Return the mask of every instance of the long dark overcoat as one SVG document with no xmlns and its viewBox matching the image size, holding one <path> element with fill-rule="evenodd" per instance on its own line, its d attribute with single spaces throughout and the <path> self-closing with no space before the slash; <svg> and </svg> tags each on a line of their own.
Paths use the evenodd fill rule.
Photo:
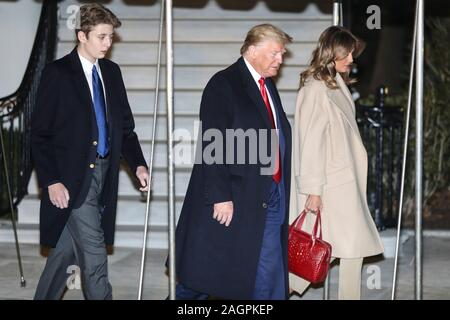
<svg viewBox="0 0 450 320">
<path fill-rule="evenodd" d="M 95 162 L 98 137 L 98 133 L 90 90 L 76 48 L 71 53 L 47 65 L 42 75 L 37 98 L 37 105 L 32 117 L 31 128 L 32 153 L 38 178 L 39 186 L 43 189 L 40 210 L 40 241 L 42 245 L 55 246 L 60 236 L 72 209 L 80 207 L 86 197 L 92 177 L 92 166 Z M 119 65 L 107 59 L 100 59 L 99 63 L 105 88 L 110 145 L 110 167 L 102 194 L 102 223 L 106 245 L 112 245 L 114 240 L 118 185 L 119 163 L 122 155 L 130 167 L 132 173 L 136 173 L 136 168 L 141 165 L 146 165 L 138 139 L 134 129 L 134 122 L 128 101 Z M 68 190 L 70 198 L 69 207 L 65 209 L 59 209 L 50 203 L 47 186 L 60 181 Z"/>
</svg>

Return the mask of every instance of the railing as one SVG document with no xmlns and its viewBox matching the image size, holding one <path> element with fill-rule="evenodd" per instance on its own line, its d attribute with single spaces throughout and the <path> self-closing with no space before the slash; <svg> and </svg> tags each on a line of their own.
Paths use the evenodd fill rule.
<svg viewBox="0 0 450 320">
<path fill-rule="evenodd" d="M 368 180 L 367 193 L 369 206 L 378 229 L 382 230 L 386 228 L 397 226 L 396 216 L 398 211 L 401 176 L 402 161 L 403 127 L 404 115 L 402 107 L 390 106 L 385 106 L 383 96 L 379 94 L 376 105 L 370 106 L 356 105 L 357 119 L 363 141 L 368 153 Z"/>
<path fill-rule="evenodd" d="M 46 64 L 54 59 L 56 41 L 57 19 L 57 0 L 44 0 L 36 35 L 27 67 L 22 81 L 17 91 L 10 95 L 0 99 L 0 133 L 3 137 L 3 148 L 0 148 L 0 216 L 11 212 L 5 171 L 8 172 L 12 200 L 15 208 L 27 193 L 27 188 L 32 170 L 30 143 L 30 118 L 35 106 L 35 100 L 41 73 Z M 7 170 L 4 170 L 6 159 Z"/>
</svg>

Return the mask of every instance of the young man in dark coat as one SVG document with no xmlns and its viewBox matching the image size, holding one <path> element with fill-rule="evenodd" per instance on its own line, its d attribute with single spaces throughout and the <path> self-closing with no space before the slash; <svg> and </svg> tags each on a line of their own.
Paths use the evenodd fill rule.
<svg viewBox="0 0 450 320">
<path fill-rule="evenodd" d="M 134 128 L 134 122 L 128 101 L 120 69 L 117 64 L 104 58 L 112 44 L 114 31 L 121 23 L 113 13 L 99 4 L 88 4 L 80 8 L 79 24 L 76 29 L 78 45 L 71 53 L 47 66 L 42 76 L 31 126 L 32 150 L 39 184 L 42 189 L 42 197 L 40 211 L 40 244 L 52 247 L 35 293 L 35 299 L 60 299 L 73 266 L 80 266 L 83 293 L 86 299 L 112 299 L 112 289 L 108 278 L 106 245 L 113 245 L 118 189 L 118 179 L 120 156 L 124 158 L 140 182 L 142 191 L 148 191 L 149 177 L 145 161 Z"/>
</svg>

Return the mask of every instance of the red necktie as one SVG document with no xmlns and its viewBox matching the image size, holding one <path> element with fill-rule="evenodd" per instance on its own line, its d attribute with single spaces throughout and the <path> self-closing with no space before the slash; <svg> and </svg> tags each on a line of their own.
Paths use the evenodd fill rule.
<svg viewBox="0 0 450 320">
<path fill-rule="evenodd" d="M 274 118 L 270 104 L 267 93 L 265 85 L 265 78 L 260 77 L 259 81 L 260 87 L 260 91 L 263 99 L 265 103 L 266 107 L 270 120 L 272 124 L 272 129 L 276 129 Z M 278 149 L 277 155 L 275 161 L 275 172 L 273 176 L 274 181 L 278 184 L 281 180 L 281 172 L 280 159 L 281 159 L 279 146 Z"/>
</svg>

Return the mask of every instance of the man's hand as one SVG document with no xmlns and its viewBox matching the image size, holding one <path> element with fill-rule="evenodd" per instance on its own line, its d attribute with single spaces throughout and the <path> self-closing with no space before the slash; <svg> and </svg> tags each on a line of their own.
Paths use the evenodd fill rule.
<svg viewBox="0 0 450 320">
<path fill-rule="evenodd" d="M 308 197 L 305 204 L 305 210 L 313 213 L 317 213 L 320 209 L 321 211 L 323 206 L 322 202 L 321 197 L 317 195 L 308 195 Z"/>
<path fill-rule="evenodd" d="M 215 203 L 214 205 L 214 209 L 213 218 L 217 220 L 220 224 L 224 224 L 224 222 L 227 227 L 230 225 L 233 215 L 233 202 L 231 201 L 226 201 L 228 202 Z"/>
<path fill-rule="evenodd" d="M 149 175 L 148 171 L 145 166 L 138 166 L 136 170 L 136 176 L 138 179 L 142 187 L 138 189 L 143 192 L 145 191 L 149 191 L 149 187 L 150 183 L 149 179 Z"/>
<path fill-rule="evenodd" d="M 61 183 L 56 183 L 49 186 L 48 187 L 48 191 L 50 200 L 53 205 L 60 209 L 63 209 L 68 207 L 68 203 L 70 198 L 69 193 L 65 186 Z"/>
</svg>

